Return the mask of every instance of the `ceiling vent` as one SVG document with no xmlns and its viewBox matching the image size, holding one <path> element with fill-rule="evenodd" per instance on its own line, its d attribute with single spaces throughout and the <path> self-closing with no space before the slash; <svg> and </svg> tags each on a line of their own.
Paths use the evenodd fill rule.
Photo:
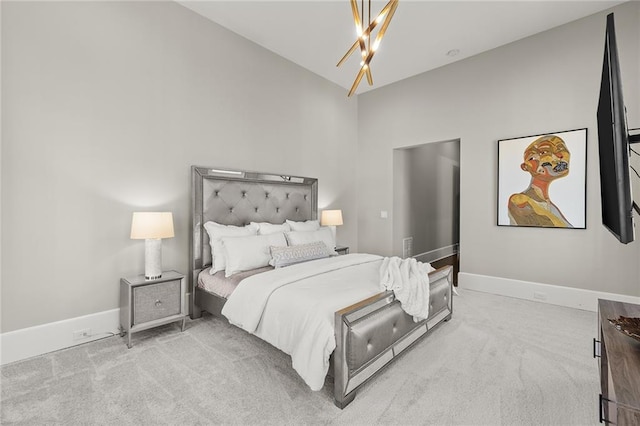
<svg viewBox="0 0 640 426">
<path fill-rule="evenodd" d="M 408 258 L 413 256 L 413 237 L 406 237 L 408 238 L 403 238 L 403 245 L 402 243 L 403 251 L 403 258 Z"/>
</svg>

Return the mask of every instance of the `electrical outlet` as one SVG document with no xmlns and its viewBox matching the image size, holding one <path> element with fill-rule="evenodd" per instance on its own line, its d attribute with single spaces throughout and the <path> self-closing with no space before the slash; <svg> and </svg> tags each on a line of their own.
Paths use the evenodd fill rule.
<svg viewBox="0 0 640 426">
<path fill-rule="evenodd" d="M 537 300 L 545 301 L 547 298 L 545 293 L 538 292 L 534 292 L 533 294 L 533 298 Z"/>
<path fill-rule="evenodd" d="M 78 330 L 73 332 L 73 340 L 78 340 L 85 339 L 91 336 L 91 330 L 92 329 L 88 328 L 86 329 Z"/>
</svg>

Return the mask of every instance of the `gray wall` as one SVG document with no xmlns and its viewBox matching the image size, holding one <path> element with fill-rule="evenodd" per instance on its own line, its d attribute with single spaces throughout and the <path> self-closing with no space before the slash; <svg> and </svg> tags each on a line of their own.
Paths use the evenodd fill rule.
<svg viewBox="0 0 640 426">
<path fill-rule="evenodd" d="M 355 250 L 357 233 L 355 180 L 357 99 L 347 99 L 345 90 L 232 33 L 173 2 L 1 2 L 2 11 L 2 261 L 1 316 L 3 332 L 117 308 L 119 278 L 144 272 L 144 241 L 129 239 L 131 212 L 139 210 L 165 210 L 174 212 L 176 238 L 163 240 L 163 267 L 186 272 L 188 267 L 190 165 L 217 166 L 315 177 L 319 179 L 319 208 L 343 208 L 345 223 L 338 231 L 339 241 Z"/>
<path fill-rule="evenodd" d="M 359 250 L 390 255 L 393 249 L 393 149 L 413 146 L 428 142 L 460 139 L 461 185 L 461 272 L 638 296 L 640 292 L 640 241 L 623 246 L 601 225 L 596 116 L 603 52 L 606 13 L 600 13 L 424 74 L 360 95 L 358 109 L 358 213 Z M 496 227 L 496 186 L 497 140 L 534 134 L 588 127 L 587 158 L 587 230 Z M 640 127 L 640 2 L 631 2 L 614 8 L 629 122 Z M 640 181 L 634 176 L 635 199 L 640 201 Z M 380 210 L 391 211 L 390 220 L 380 219 Z M 637 156 L 634 161 L 638 170 Z"/>
<path fill-rule="evenodd" d="M 447 142 L 429 143 L 414 147 L 393 150 L 394 161 L 393 176 L 394 181 L 393 206 L 393 254 L 399 256 L 403 255 L 402 238 L 413 237 L 413 256 L 459 243 L 458 203 L 459 185 L 459 141 L 449 141 Z"/>
<path fill-rule="evenodd" d="M 319 177 L 320 207 L 342 208 L 346 224 L 338 229 L 338 240 L 356 250 L 390 255 L 392 248 L 392 149 L 436 141 L 461 139 L 461 231 L 462 271 L 553 284 L 638 295 L 640 243 L 624 246 L 616 242 L 600 224 L 595 119 L 604 30 L 603 13 L 360 96 L 347 100 L 344 90 L 214 24 L 173 2 L 136 2 L 1 2 L 2 27 L 1 288 L 2 332 L 117 308 L 118 278 L 143 272 L 144 243 L 127 238 L 133 210 L 173 210 L 177 237 L 163 241 L 165 269 L 188 270 L 189 165 L 212 165 Z M 587 231 L 499 228 L 495 226 L 496 143 L 498 139 L 588 126 Z M 630 124 L 640 124 L 639 73 L 640 5 L 634 3 L 615 8 Z M 380 209 L 390 211 L 389 220 L 380 219 Z"/>
</svg>

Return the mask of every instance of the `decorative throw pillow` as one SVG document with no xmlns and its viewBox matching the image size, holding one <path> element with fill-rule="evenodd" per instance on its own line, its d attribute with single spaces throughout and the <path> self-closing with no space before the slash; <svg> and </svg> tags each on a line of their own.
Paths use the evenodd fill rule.
<svg viewBox="0 0 640 426">
<path fill-rule="evenodd" d="M 257 234 L 258 226 L 252 224 L 241 227 L 230 225 L 223 225 L 212 221 L 208 221 L 203 225 L 208 234 L 211 248 L 212 260 L 212 265 L 210 273 L 212 275 L 219 271 L 225 270 L 226 266 L 225 257 L 225 253 L 222 244 L 222 237 L 241 236 L 249 236 Z"/>
<path fill-rule="evenodd" d="M 287 220 L 286 219 L 286 223 L 291 227 L 291 231 L 312 231 L 320 229 L 320 224 L 318 220 L 297 221 Z"/>
<path fill-rule="evenodd" d="M 226 262 L 225 277 L 229 277 L 234 274 L 242 271 L 246 271 L 266 266 L 268 266 L 271 259 L 270 246 L 276 246 L 285 247 L 287 243 L 283 233 L 278 233 L 274 234 L 249 236 L 243 237 L 223 237 L 222 240 L 226 257 Z"/>
<path fill-rule="evenodd" d="M 311 243 L 285 247 L 277 247 L 273 246 L 270 248 L 271 252 L 271 259 L 270 264 L 277 268 L 289 266 L 298 263 L 329 257 L 331 256 L 331 251 L 327 248 L 326 244 L 321 241 L 316 241 Z"/>
<path fill-rule="evenodd" d="M 305 244 L 317 241 L 321 241 L 326 244 L 327 248 L 331 251 L 332 255 L 338 255 L 334 250 L 335 246 L 335 242 L 331 230 L 326 227 L 322 227 L 315 231 L 293 231 L 285 233 L 289 246 Z"/>
<path fill-rule="evenodd" d="M 291 229 L 288 223 L 278 224 L 273 224 L 266 222 L 251 222 L 252 225 L 258 226 L 258 235 L 266 235 L 276 233 L 281 233 L 290 231 Z"/>
</svg>

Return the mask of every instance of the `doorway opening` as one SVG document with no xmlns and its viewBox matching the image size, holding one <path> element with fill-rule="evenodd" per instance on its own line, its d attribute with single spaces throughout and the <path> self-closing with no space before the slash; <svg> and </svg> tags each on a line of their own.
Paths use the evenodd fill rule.
<svg viewBox="0 0 640 426">
<path fill-rule="evenodd" d="M 457 284 L 457 275 L 459 268 L 460 176 L 460 139 L 448 141 L 429 143 L 393 150 L 393 255 L 401 257 L 413 257 L 420 261 L 430 263 L 436 268 L 449 264 L 454 266 L 454 284 Z"/>
</svg>

